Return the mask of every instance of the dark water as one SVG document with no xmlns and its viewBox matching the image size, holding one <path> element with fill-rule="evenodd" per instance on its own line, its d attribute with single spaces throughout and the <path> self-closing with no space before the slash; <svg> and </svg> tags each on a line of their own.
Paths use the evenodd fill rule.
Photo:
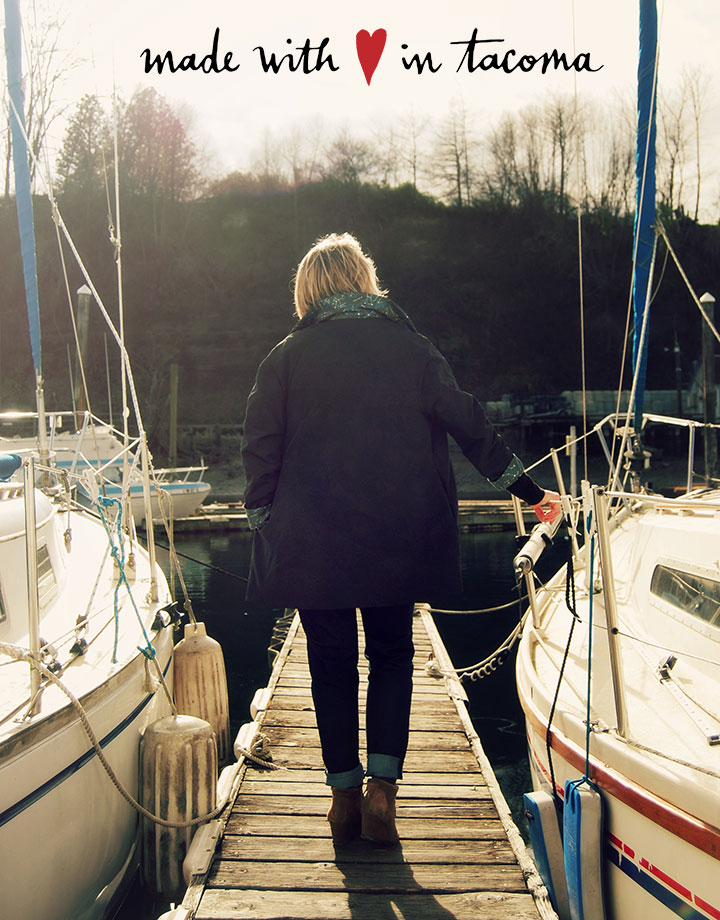
<svg viewBox="0 0 720 920">
<path fill-rule="evenodd" d="M 244 601 L 245 586 L 238 576 L 247 574 L 251 539 L 246 534 L 231 533 L 225 534 L 178 535 L 175 548 L 186 558 L 181 558 L 183 574 L 196 618 L 205 622 L 208 631 L 223 647 L 228 678 L 232 738 L 242 724 L 250 720 L 249 704 L 256 689 L 266 685 L 270 672 L 267 653 L 276 619 L 283 611 L 258 608 Z M 474 682 L 464 681 L 469 698 L 469 713 L 520 829 L 525 832 L 521 806 L 522 794 L 530 789 L 522 714 L 514 688 L 514 652 L 502 667 L 488 677 Z M 464 610 L 491 607 L 517 598 L 512 562 L 516 546 L 513 533 L 464 534 L 461 541 L 464 590 L 463 596 L 426 598 L 433 607 Z M 456 668 L 472 665 L 497 648 L 518 621 L 518 604 L 500 613 L 474 615 L 435 615 L 436 624 Z M 168 907 L 155 904 L 136 887 L 119 916 L 121 920 L 154 920 Z"/>
</svg>

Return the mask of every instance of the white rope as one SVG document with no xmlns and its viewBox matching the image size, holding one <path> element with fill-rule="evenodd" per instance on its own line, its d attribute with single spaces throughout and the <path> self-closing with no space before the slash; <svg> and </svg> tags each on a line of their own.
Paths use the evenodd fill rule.
<svg viewBox="0 0 720 920">
<path fill-rule="evenodd" d="M 585 432 L 573 440 L 569 440 L 563 444 L 563 447 L 569 448 L 577 444 L 582 441 L 586 441 L 590 434 L 592 433 L 608 419 L 606 418 L 592 429 L 590 432 Z M 530 465 L 525 467 L 525 471 L 529 472 L 548 460 L 552 458 L 553 451 L 552 450 Z"/>
<path fill-rule="evenodd" d="M 254 737 L 248 749 L 236 743 L 235 748 L 235 753 L 240 754 L 258 766 L 275 771 L 286 770 L 289 768 L 272 763 L 272 755 L 269 750 L 269 738 L 265 733 L 258 732 Z"/>
<path fill-rule="evenodd" d="M 527 611 L 523 617 L 497 649 L 481 661 L 467 667 L 451 670 L 442 668 L 433 656 L 428 660 L 425 669 L 426 673 L 431 676 L 441 676 L 458 679 L 468 678 L 474 681 L 488 676 L 504 663 L 508 654 L 519 639 L 527 616 Z M 431 609 L 430 612 L 437 612 Z"/>
<path fill-rule="evenodd" d="M 717 340 L 720 341 L 720 334 L 712 321 L 708 315 L 690 282 L 669 240 L 667 232 L 661 222 L 658 222 L 657 227 L 658 231 L 662 237 L 691 296 L 708 326 Z"/>
<path fill-rule="evenodd" d="M 507 609 L 527 600 L 527 596 L 525 596 L 500 605 L 480 609 L 456 610 L 436 608 L 430 608 L 431 613 L 458 615 L 471 615 L 491 613 Z"/>
</svg>

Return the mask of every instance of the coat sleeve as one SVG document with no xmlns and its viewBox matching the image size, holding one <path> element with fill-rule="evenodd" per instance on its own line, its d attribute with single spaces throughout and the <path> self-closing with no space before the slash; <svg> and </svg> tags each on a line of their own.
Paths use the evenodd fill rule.
<svg viewBox="0 0 720 920">
<path fill-rule="evenodd" d="M 254 385 L 247 402 L 241 453 L 246 479 L 244 502 L 251 525 L 261 526 L 269 515 L 269 510 L 273 500 L 282 464 L 286 422 L 285 389 L 278 373 L 268 356 L 259 367 Z"/>
<path fill-rule="evenodd" d="M 509 449 L 488 418 L 482 406 L 472 395 L 460 389 L 447 362 L 434 347 L 425 369 L 421 386 L 421 399 L 424 410 L 431 420 L 449 433 L 454 439 L 470 462 L 499 489 L 506 489 L 528 503 L 535 504 L 540 502 L 545 492 L 524 472 L 522 463 Z"/>
</svg>

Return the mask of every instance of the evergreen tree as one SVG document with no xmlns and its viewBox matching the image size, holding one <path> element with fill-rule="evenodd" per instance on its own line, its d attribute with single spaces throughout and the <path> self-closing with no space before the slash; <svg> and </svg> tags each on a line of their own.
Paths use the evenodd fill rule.
<svg viewBox="0 0 720 920">
<path fill-rule="evenodd" d="M 86 94 L 79 103 L 68 124 L 57 163 L 60 190 L 64 193 L 76 190 L 86 192 L 92 192 L 101 189 L 105 180 L 105 164 L 112 161 L 112 157 L 108 155 L 111 149 L 110 130 L 107 117 L 96 95 Z"/>
</svg>

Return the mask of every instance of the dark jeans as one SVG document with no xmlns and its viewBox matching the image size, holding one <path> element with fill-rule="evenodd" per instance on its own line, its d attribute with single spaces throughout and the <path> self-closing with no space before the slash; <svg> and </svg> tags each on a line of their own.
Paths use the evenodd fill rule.
<svg viewBox="0 0 720 920">
<path fill-rule="evenodd" d="M 328 784 L 342 789 L 361 785 L 364 774 L 359 758 L 358 675 L 358 633 L 355 608 L 326 610 L 299 610 L 308 644 L 308 658 L 312 682 L 312 693 Z M 368 760 L 367 774 L 393 780 L 401 777 L 404 758 L 407 750 L 412 689 L 413 654 L 412 631 L 413 604 L 395 606 L 363 608 L 361 612 L 365 637 L 365 656 L 370 664 L 366 709 L 366 729 Z"/>
</svg>

